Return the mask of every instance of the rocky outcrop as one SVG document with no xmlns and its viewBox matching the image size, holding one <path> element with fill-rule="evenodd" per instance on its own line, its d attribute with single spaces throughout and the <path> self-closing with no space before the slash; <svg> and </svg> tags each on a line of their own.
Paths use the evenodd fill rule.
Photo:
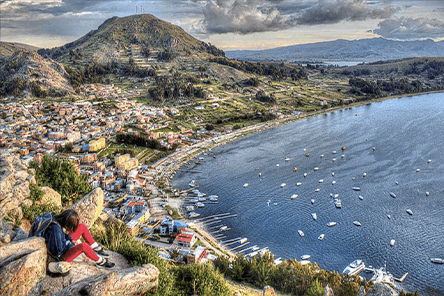
<svg viewBox="0 0 444 296">
<path fill-rule="evenodd" d="M 263 289 L 263 296 L 269 296 L 276 295 L 275 291 L 273 287 L 267 285 L 267 287 L 266 285 Z"/>
<path fill-rule="evenodd" d="M 334 296 L 334 292 L 332 288 L 330 288 L 327 284 L 325 288 L 324 296 Z"/>
<path fill-rule="evenodd" d="M 10 243 L 12 239 L 16 236 L 16 232 L 13 230 L 13 226 L 11 222 L 7 222 L 0 220 L 0 245 Z"/>
<path fill-rule="evenodd" d="M 69 208 L 77 211 L 79 215 L 80 221 L 82 223 L 89 227 L 91 227 L 96 219 L 102 214 L 103 206 L 104 194 L 101 188 L 96 188 L 76 203 Z"/>
<path fill-rule="evenodd" d="M 46 270 L 47 252 L 44 238 L 32 238 L 19 242 L 10 244 L 0 247 L 0 295 L 12 295 L 16 296 L 27 295 L 36 290 L 39 282 L 45 275 Z"/>
<path fill-rule="evenodd" d="M 111 273 L 94 276 L 73 284 L 53 295 L 55 296 L 74 295 L 87 295 L 91 296 L 108 295 L 141 295 L 156 288 L 158 284 L 158 280 L 159 270 L 154 266 L 148 263 L 147 265 L 120 270 L 116 270 Z"/>
<path fill-rule="evenodd" d="M 389 287 L 389 286 L 382 283 L 375 283 L 372 289 L 370 289 L 365 295 L 365 290 L 363 295 L 368 296 L 391 296 L 398 295 L 398 293 L 393 289 Z"/>
<path fill-rule="evenodd" d="M 21 162 L 18 156 L 11 155 L 5 150 L 0 150 L 0 220 L 10 211 L 18 208 L 19 204 L 24 200 L 28 198 L 30 194 L 29 186 L 30 182 L 35 182 L 34 176 L 29 174 L 27 171 L 27 167 Z"/>
<path fill-rule="evenodd" d="M 62 207 L 62 204 L 61 195 L 50 187 L 41 187 L 41 190 L 44 191 L 44 194 L 41 200 L 40 201 L 36 201 L 35 204 L 43 204 L 48 203 L 52 205 L 55 205 L 59 207 Z"/>
</svg>

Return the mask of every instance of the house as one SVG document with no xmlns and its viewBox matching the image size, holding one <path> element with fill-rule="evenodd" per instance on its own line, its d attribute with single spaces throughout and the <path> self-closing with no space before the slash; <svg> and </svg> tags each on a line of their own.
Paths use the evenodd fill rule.
<svg viewBox="0 0 444 296">
<path fill-rule="evenodd" d="M 189 233 L 185 234 L 183 233 L 181 233 L 177 235 L 173 243 L 173 246 L 175 246 L 178 248 L 191 248 L 194 244 L 196 242 L 196 238 L 194 234 Z"/>
<path fill-rule="evenodd" d="M 195 263 L 200 261 L 205 258 L 206 258 L 207 254 L 207 249 L 203 246 L 197 246 L 194 251 L 189 253 L 187 257 L 187 263 Z"/>
</svg>

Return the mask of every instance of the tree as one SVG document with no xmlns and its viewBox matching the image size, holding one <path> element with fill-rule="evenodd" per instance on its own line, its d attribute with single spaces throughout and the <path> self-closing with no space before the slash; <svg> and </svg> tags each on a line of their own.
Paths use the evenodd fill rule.
<svg viewBox="0 0 444 296">
<path fill-rule="evenodd" d="M 318 280 L 319 279 L 314 279 L 316 280 L 312 281 L 310 288 L 306 291 L 305 295 L 308 296 L 320 296 L 324 295 L 324 289 L 322 285 Z"/>
</svg>

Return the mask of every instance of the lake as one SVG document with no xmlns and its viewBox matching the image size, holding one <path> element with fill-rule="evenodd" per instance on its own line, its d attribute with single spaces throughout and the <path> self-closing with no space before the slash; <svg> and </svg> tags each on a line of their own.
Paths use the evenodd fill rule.
<svg viewBox="0 0 444 296">
<path fill-rule="evenodd" d="M 175 188 L 188 189 L 188 184 L 193 178 L 202 193 L 219 195 L 218 204 L 209 204 L 198 210 L 202 217 L 229 212 L 238 216 L 222 222 L 230 228 L 226 238 L 247 237 L 251 246 L 267 247 L 276 257 L 300 259 L 301 255 L 310 254 L 312 262 L 317 262 L 322 269 L 341 271 L 354 259 L 363 259 L 367 266 L 381 267 L 386 263 L 388 271 L 398 277 L 405 273 L 409 273 L 403 285 L 404 289 L 419 290 L 428 294 L 435 289 L 444 291 L 444 266 L 430 263 L 430 257 L 444 257 L 444 98 L 444 94 L 438 93 L 393 99 L 355 107 L 301 120 L 252 135 L 214 149 L 197 165 L 193 162 L 179 171 L 171 183 Z M 330 194 L 339 194 L 343 208 L 337 209 Z M 336 226 L 328 227 L 327 222 L 337 222 Z M 318 240 L 319 234 L 326 234 L 323 241 Z M 359 221 L 363 226 L 354 226 L 353 221 Z M 304 237 L 298 236 L 298 229 L 305 233 Z M 395 239 L 395 246 L 390 246 L 390 239 Z M 354 191 L 351 187 L 360 187 L 362 191 Z M 317 222 L 312 217 L 312 212 L 317 214 Z M 292 194 L 298 194 L 298 198 L 291 199 Z M 409 208 L 413 215 L 406 213 Z"/>
</svg>

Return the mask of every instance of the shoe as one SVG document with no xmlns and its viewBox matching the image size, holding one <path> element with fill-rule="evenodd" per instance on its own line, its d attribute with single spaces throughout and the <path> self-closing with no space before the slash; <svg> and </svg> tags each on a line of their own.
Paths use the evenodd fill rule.
<svg viewBox="0 0 444 296">
<path fill-rule="evenodd" d="M 93 249 L 96 254 L 101 256 L 104 257 L 110 257 L 110 255 L 104 251 L 103 247 L 100 244 L 99 246 Z"/>
<path fill-rule="evenodd" d="M 101 261 L 96 263 L 97 268 L 98 267 L 110 269 L 114 267 L 115 265 L 115 263 L 111 262 L 104 258 L 103 257 Z"/>
<path fill-rule="evenodd" d="M 62 261 L 60 262 L 51 262 L 48 264 L 47 273 L 49 276 L 54 277 L 62 277 L 67 276 L 70 272 L 71 265 L 67 262 Z"/>
</svg>

